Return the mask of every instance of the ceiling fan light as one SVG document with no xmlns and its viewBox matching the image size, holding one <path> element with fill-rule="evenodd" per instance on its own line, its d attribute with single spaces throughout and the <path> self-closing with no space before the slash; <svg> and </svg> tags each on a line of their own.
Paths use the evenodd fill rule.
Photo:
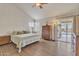
<svg viewBox="0 0 79 59">
<path fill-rule="evenodd" d="M 36 7 L 40 7 L 42 5 L 40 3 L 36 3 Z"/>
</svg>

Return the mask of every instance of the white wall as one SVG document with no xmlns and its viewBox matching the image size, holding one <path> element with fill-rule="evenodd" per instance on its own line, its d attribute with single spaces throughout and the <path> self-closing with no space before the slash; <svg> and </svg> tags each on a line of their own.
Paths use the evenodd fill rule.
<svg viewBox="0 0 79 59">
<path fill-rule="evenodd" d="M 26 14 L 21 10 L 14 5 L 12 4 L 0 4 L 0 35 L 4 35 L 7 34 L 12 31 L 19 30 L 27 30 L 28 31 L 29 30 L 28 23 L 28 22 L 32 20 L 32 18 L 30 16 Z"/>
</svg>

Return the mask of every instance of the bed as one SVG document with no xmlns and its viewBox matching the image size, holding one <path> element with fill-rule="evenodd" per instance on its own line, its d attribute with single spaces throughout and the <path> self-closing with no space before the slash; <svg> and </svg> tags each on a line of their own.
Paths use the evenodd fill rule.
<svg viewBox="0 0 79 59">
<path fill-rule="evenodd" d="M 29 44 L 33 43 L 40 40 L 40 36 L 39 33 L 28 33 L 26 34 L 13 35 L 12 33 L 11 37 L 11 41 L 15 44 L 16 44 L 17 49 L 18 47 L 18 52 L 20 53 L 22 49 L 22 47 L 24 47 Z"/>
</svg>

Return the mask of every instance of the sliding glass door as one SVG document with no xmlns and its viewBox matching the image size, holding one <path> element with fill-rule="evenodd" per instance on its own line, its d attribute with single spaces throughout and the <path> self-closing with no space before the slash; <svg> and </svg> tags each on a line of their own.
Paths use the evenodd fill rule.
<svg viewBox="0 0 79 59">
<path fill-rule="evenodd" d="M 61 22 L 57 27 L 57 40 L 65 42 L 71 42 L 72 40 L 72 38 L 73 26 L 72 22 Z"/>
</svg>

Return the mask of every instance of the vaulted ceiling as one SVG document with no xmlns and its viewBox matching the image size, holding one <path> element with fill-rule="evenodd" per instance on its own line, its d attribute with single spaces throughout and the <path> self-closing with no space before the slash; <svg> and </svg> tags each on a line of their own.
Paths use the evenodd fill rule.
<svg viewBox="0 0 79 59">
<path fill-rule="evenodd" d="M 79 3 L 49 3 L 44 5 L 44 8 L 40 9 L 41 8 L 32 7 L 33 3 L 18 3 L 20 4 L 16 4 L 17 8 L 21 8 L 19 9 L 24 10 L 22 11 L 26 13 L 34 19 L 42 19 L 50 17 L 63 16 L 65 16 L 70 15 L 68 16 L 73 15 L 78 15 L 79 13 Z"/>
</svg>

